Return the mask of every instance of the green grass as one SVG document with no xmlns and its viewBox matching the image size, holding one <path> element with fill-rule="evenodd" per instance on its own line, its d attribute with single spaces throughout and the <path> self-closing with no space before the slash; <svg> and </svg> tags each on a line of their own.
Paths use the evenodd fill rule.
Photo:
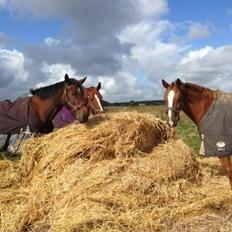
<svg viewBox="0 0 232 232">
<path fill-rule="evenodd" d="M 200 145 L 200 139 L 198 131 L 195 124 L 189 119 L 185 116 L 182 115 L 181 119 L 179 122 L 177 127 L 176 128 L 177 135 L 189 146 L 194 150 L 194 152 L 198 154 L 199 153 Z"/>
</svg>

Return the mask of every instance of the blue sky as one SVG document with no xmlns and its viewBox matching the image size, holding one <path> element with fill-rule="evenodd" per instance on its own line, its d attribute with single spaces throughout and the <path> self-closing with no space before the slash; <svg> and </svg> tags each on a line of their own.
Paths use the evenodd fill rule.
<svg viewBox="0 0 232 232">
<path fill-rule="evenodd" d="M 232 2 L 229 0 L 214 1 L 208 0 L 192 0 L 188 1 L 176 0 L 169 0 L 168 3 L 170 11 L 167 17 L 170 21 L 181 22 L 186 21 L 190 21 L 201 22 L 210 25 L 212 28 L 212 32 L 213 36 L 203 40 L 199 41 L 194 41 L 192 45 L 198 47 L 206 45 L 217 46 L 222 45 L 226 43 L 231 43 L 232 35 L 231 25 L 232 23 Z"/>
<path fill-rule="evenodd" d="M 42 20 L 30 19 L 24 17 L 16 16 L 12 15 L 11 13 L 6 10 L 1 10 L 0 13 L 0 22 L 4 22 L 5 23 L 1 23 L 0 28 L 1 32 L 2 32 L 8 36 L 13 40 L 10 46 L 18 49 L 22 49 L 24 45 L 25 45 L 29 43 L 38 43 L 43 42 L 44 38 L 51 37 L 55 37 L 60 34 L 59 33 L 62 26 L 65 22 L 62 21 L 64 20 L 52 20 L 46 19 Z"/>
<path fill-rule="evenodd" d="M 102 93 L 105 99 L 111 101 L 119 101 L 153 99 L 162 99 L 163 91 L 160 80 L 165 77 L 169 82 L 179 77 L 185 81 L 194 82 L 212 88 L 221 89 L 225 91 L 232 91 L 231 77 L 232 73 L 231 43 L 232 37 L 232 2 L 228 0 L 221 1 L 197 0 L 121 0 L 117 1 L 111 0 L 49 0 L 45 1 L 31 0 L 0 0 L 0 70 L 1 74 L 0 81 L 0 98 L 15 98 L 25 93 L 31 88 L 54 83 L 61 80 L 66 72 L 79 79 L 84 75 L 88 76 L 86 86 L 95 85 L 100 81 L 102 82 Z"/>
<path fill-rule="evenodd" d="M 225 43 L 230 43 L 232 38 L 232 31 L 231 27 L 232 23 L 232 4 L 230 0 L 217 1 L 203 0 L 205 1 L 197 0 L 188 1 L 178 0 L 169 0 L 168 3 L 169 13 L 164 15 L 162 19 L 169 19 L 171 22 L 180 23 L 185 21 L 202 22 L 212 27 L 212 32 L 215 36 L 199 41 L 195 41 L 191 44 L 195 47 L 199 47 L 207 44 L 213 46 L 219 46 Z M 10 12 L 6 9 L 2 9 L 0 12 L 0 22 L 5 22 L 0 24 L 0 30 L 10 37 L 14 39 L 15 45 L 14 43 L 15 48 L 19 48 L 28 43 L 40 43 L 47 37 L 54 37 L 61 36 L 62 27 L 68 23 L 68 20 L 64 18 L 58 19 L 51 19 L 47 18 L 43 19 L 38 19 L 31 17 L 23 17 L 16 13 L 15 14 Z"/>
</svg>

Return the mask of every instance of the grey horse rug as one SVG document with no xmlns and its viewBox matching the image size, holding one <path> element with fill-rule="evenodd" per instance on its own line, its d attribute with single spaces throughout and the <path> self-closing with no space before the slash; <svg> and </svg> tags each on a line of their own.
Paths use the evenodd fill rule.
<svg viewBox="0 0 232 232">
<path fill-rule="evenodd" d="M 34 114 L 30 108 L 30 96 L 25 98 L 20 98 L 12 102 L 8 100 L 0 102 L 0 150 L 7 150 L 14 153 L 18 151 L 21 141 L 29 137 L 30 133 L 46 133 L 46 128 L 48 128 L 48 125 L 40 121 Z"/>
<path fill-rule="evenodd" d="M 221 93 L 218 99 L 214 100 L 214 101 L 209 108 L 207 112 L 199 124 L 198 127 L 202 143 L 201 142 L 200 154 L 207 156 L 219 156 L 217 157 L 232 155 L 232 94 L 228 93 Z"/>
</svg>

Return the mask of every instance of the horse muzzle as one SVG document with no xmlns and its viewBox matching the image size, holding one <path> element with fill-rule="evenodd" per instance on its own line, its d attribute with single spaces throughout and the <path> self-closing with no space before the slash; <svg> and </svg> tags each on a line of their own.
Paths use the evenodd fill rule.
<svg viewBox="0 0 232 232">
<path fill-rule="evenodd" d="M 76 114 L 76 119 L 81 123 L 86 123 L 88 121 L 89 115 L 89 108 L 85 106 L 81 107 Z"/>
</svg>

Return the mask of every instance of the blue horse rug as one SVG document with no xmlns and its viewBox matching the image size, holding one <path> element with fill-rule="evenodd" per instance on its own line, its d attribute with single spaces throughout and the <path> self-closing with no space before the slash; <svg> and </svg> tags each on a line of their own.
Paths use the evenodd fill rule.
<svg viewBox="0 0 232 232">
<path fill-rule="evenodd" d="M 216 156 L 218 157 L 232 155 L 232 94 L 228 93 L 221 93 L 218 99 L 214 100 L 214 101 L 209 108 L 207 112 L 199 124 L 198 127 L 202 143 L 201 142 L 200 154 L 207 156 Z"/>
</svg>

